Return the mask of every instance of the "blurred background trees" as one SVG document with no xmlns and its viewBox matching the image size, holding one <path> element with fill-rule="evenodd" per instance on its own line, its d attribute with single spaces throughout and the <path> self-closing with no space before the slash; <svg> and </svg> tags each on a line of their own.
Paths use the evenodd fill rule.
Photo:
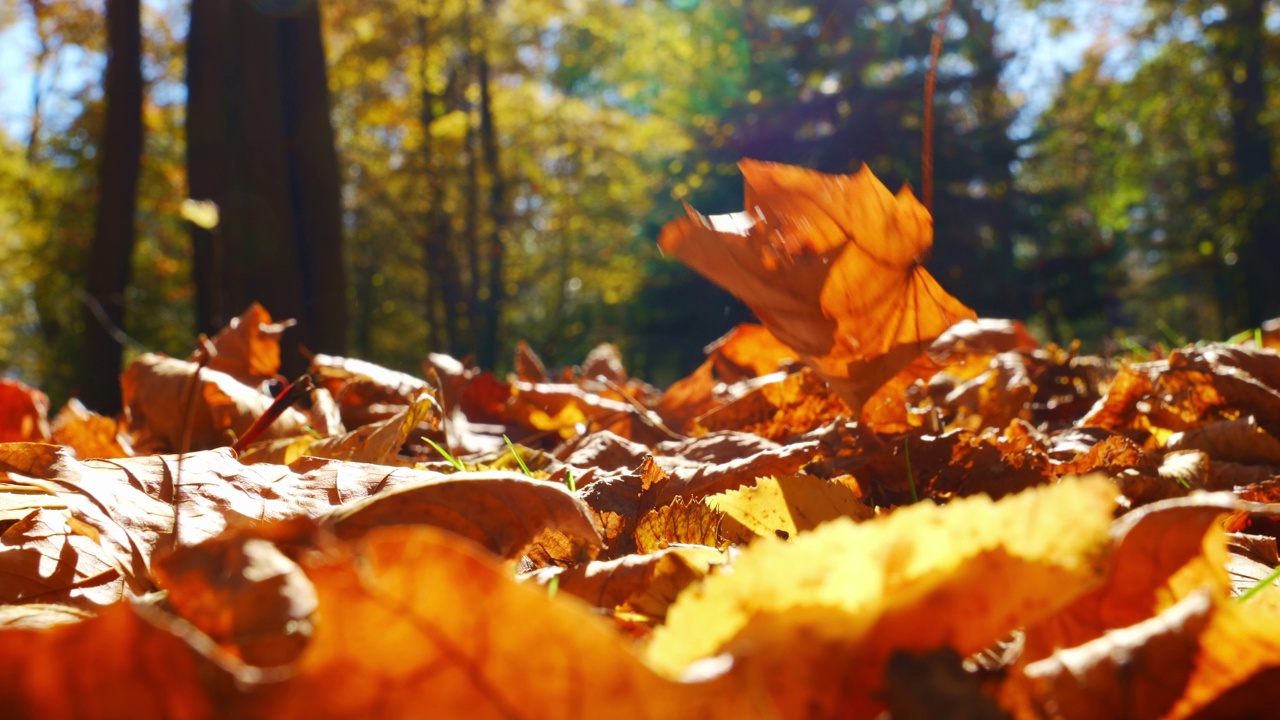
<svg viewBox="0 0 1280 720">
<path fill-rule="evenodd" d="M 186 354 L 197 328 L 207 332 L 255 296 L 305 324 L 285 346 L 344 353 L 414 372 L 426 352 L 444 351 L 503 368 L 520 338 L 557 364 L 575 362 L 600 340 L 619 344 L 633 371 L 663 384 L 692 368 L 705 344 L 750 314 L 732 298 L 656 253 L 656 230 L 687 201 L 707 213 L 741 209 L 740 157 L 755 157 L 845 173 L 866 162 L 892 188 L 905 181 L 919 190 L 924 78 L 941 1 L 773 0 L 194 0 L 190 3 L 141 3 L 142 159 L 136 194 L 136 237 L 118 346 Z M 1106 1 L 955 0 L 946 26 L 935 103 L 935 252 L 929 266 L 950 291 L 985 315 L 1023 317 L 1046 339 L 1100 342 L 1135 335 L 1164 340 L 1222 338 L 1280 313 L 1280 225 L 1275 174 L 1276 13 L 1262 0 L 1155 0 L 1127 6 L 1088 51 L 1059 58 L 1070 70 L 1032 87 L 1019 77 L 1036 51 L 1017 31 L 1029 25 L 1069 34 Z M 43 387 L 58 401 L 77 390 L 76 367 L 95 331 L 85 305 L 104 261 L 91 255 L 100 193 L 119 184 L 97 175 L 109 155 L 108 28 L 101 0 L 0 0 L 0 97 L 6 98 L 0 131 L 0 369 Z M 181 219 L 187 197 L 218 201 L 221 223 L 206 231 Z"/>
</svg>

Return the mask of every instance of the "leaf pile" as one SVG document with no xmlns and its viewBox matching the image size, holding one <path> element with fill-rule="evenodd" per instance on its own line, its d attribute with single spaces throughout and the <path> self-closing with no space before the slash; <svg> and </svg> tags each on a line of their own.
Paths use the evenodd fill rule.
<svg viewBox="0 0 1280 720">
<path fill-rule="evenodd" d="M 0 568 L 0 703 L 9 717 L 644 717 L 663 718 L 948 717 L 1085 718 L 1253 716 L 1270 713 L 1272 684 L 1280 673 L 1280 591 L 1274 586 L 1280 446 L 1280 353 L 1246 344 L 1185 347 L 1155 360 L 1104 359 L 1037 343 L 1013 321 L 952 321 L 968 313 L 919 267 L 932 230 L 909 194 L 889 195 L 867 171 L 847 179 L 749 163 L 751 217 L 734 223 L 694 215 L 664 231 L 664 247 L 736 257 L 706 265 L 709 274 L 750 266 L 764 276 L 724 281 L 770 288 L 753 300 L 766 326 L 742 325 L 708 347 L 705 364 L 663 392 L 629 375 L 615 348 L 601 345 L 578 367 L 551 371 L 522 343 L 509 378 L 431 354 L 417 377 L 349 358 L 315 356 L 309 392 L 251 443 L 243 435 L 271 405 L 283 327 L 255 305 L 190 360 L 141 355 L 121 378 L 128 409 L 120 419 L 96 416 L 73 401 L 49 421 L 44 396 L 11 380 L 0 385 Z M 897 308 L 866 326 L 855 317 L 881 302 Z"/>
</svg>

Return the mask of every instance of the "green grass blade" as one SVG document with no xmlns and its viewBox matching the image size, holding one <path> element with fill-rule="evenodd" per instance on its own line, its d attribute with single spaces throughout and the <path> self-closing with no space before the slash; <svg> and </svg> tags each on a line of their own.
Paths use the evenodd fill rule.
<svg viewBox="0 0 1280 720">
<path fill-rule="evenodd" d="M 568 488 L 571 492 L 576 492 L 576 484 L 573 473 L 572 468 L 568 468 L 566 472 L 566 484 Z"/>
<path fill-rule="evenodd" d="M 424 436 L 422 439 L 432 447 L 457 470 L 461 472 L 465 472 L 465 467 L 462 462 L 453 456 L 445 449 L 435 442 Z"/>
<path fill-rule="evenodd" d="M 1237 598 L 1237 602 L 1243 603 L 1280 578 L 1280 566 L 1274 570 L 1265 578 Z"/>
<path fill-rule="evenodd" d="M 529 469 L 524 461 L 516 449 L 514 443 L 510 440 L 508 436 L 504 434 L 503 438 L 511 452 L 517 461 L 524 474 L 529 477 L 533 477 L 533 473 Z"/>
</svg>

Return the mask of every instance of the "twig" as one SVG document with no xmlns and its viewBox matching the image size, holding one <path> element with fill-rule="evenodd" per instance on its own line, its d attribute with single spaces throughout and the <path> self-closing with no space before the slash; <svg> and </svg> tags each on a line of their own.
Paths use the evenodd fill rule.
<svg viewBox="0 0 1280 720">
<path fill-rule="evenodd" d="M 251 444 L 257 440 L 268 427 L 287 409 L 295 404 L 315 388 L 309 375 L 304 374 L 277 394 L 268 409 L 260 416 L 254 422 L 231 447 L 237 455 L 241 453 Z"/>
<path fill-rule="evenodd" d="M 947 19 L 952 6 L 952 0 L 947 0 L 939 16 L 937 28 L 931 40 L 930 55 L 930 66 L 925 78 L 923 135 L 922 142 L 922 197 L 925 208 L 932 214 L 933 208 L 933 146 L 934 100 L 937 71 Z"/>
</svg>

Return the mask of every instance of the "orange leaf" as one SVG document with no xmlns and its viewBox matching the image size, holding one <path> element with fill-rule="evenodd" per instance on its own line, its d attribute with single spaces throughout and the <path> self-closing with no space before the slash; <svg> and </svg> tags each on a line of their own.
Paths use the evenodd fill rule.
<svg viewBox="0 0 1280 720">
<path fill-rule="evenodd" d="M 958 320 L 977 317 L 974 312 L 946 293 L 921 265 L 932 244 L 932 221 L 927 211 L 906 188 L 894 197 L 865 166 L 855 175 L 835 176 L 784 165 L 745 160 L 739 164 L 746 180 L 746 212 L 709 217 L 693 212 L 664 226 L 659 246 L 746 302 L 771 332 L 813 366 L 851 406 L 858 409 L 872 392 L 923 351 L 924 347 Z"/>
</svg>

